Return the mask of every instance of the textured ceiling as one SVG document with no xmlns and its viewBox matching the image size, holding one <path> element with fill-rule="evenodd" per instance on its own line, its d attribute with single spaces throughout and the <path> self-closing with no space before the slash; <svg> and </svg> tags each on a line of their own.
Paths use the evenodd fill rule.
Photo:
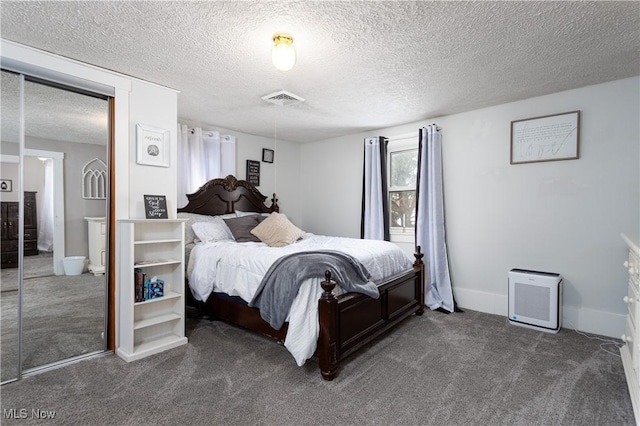
<svg viewBox="0 0 640 426">
<path fill-rule="evenodd" d="M 60 140 L 70 142 L 106 145 L 109 139 L 108 116 L 109 111 L 107 100 L 81 94 L 33 82 L 27 81 L 25 85 L 25 134 L 31 137 Z M 0 124 L 1 136 L 2 141 L 19 143 L 19 85 L 17 75 L 3 71 L 0 82 L 2 111 Z"/>
<path fill-rule="evenodd" d="M 272 138 L 276 121 L 278 138 L 296 142 L 305 142 L 401 124 L 613 80 L 640 74 L 640 7 L 638 2 L 394 2 L 352 1 L 132 2 L 1 2 L 1 37 L 180 90 L 178 101 L 178 119 L 203 127 L 216 126 Z M 287 73 L 277 72 L 270 62 L 271 35 L 282 30 L 294 36 L 298 59 L 294 68 Z M 283 89 L 305 98 L 304 102 L 282 108 L 262 101 L 261 96 Z"/>
</svg>

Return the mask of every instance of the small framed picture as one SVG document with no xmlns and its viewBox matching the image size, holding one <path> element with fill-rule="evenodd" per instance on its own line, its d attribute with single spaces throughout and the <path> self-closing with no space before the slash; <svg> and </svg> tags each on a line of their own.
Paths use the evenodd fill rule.
<svg viewBox="0 0 640 426">
<path fill-rule="evenodd" d="M 166 202 L 166 196 L 162 195 L 144 195 L 144 201 L 145 213 L 146 219 L 168 219 L 168 214 Z"/>
<path fill-rule="evenodd" d="M 263 149 L 262 152 L 262 162 L 271 163 L 275 162 L 274 161 L 274 150 L 268 149 Z"/>
<path fill-rule="evenodd" d="M 0 179 L 0 192 L 12 192 L 12 180 L 4 179 Z"/>
<path fill-rule="evenodd" d="M 137 164 L 164 167 L 169 167 L 169 147 L 170 131 L 141 124 L 137 124 L 136 129 L 137 155 Z"/>
</svg>

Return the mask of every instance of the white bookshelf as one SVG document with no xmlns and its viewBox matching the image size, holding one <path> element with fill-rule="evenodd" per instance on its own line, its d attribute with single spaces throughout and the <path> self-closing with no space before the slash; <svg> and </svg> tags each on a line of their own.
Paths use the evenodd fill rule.
<svg viewBox="0 0 640 426">
<path fill-rule="evenodd" d="M 640 295 L 640 239 L 638 234 L 622 234 L 622 238 L 628 244 L 628 257 L 624 262 L 624 266 L 627 270 L 629 278 L 628 281 L 628 293 L 622 298 L 627 307 L 627 316 L 625 333 L 620 337 L 625 344 L 620 348 L 622 364 L 627 382 L 635 418 L 636 424 L 640 424 Z"/>
<path fill-rule="evenodd" d="M 129 362 L 188 343 L 185 334 L 184 264 L 184 220 L 164 219 L 131 219 L 118 221 L 119 255 L 119 277 L 117 287 L 118 313 L 116 344 L 117 355 Z M 134 268 L 141 268 L 145 274 L 164 280 L 164 297 L 135 302 L 135 283 Z"/>
</svg>

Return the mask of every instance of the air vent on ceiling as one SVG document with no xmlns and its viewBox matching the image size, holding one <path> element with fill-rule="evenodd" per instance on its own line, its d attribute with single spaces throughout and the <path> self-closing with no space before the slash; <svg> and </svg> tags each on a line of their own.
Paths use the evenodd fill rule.
<svg viewBox="0 0 640 426">
<path fill-rule="evenodd" d="M 304 99 L 299 96 L 293 94 L 289 92 L 283 90 L 276 92 L 263 96 L 262 99 L 268 102 L 281 106 L 286 106 L 295 104 L 300 102 L 304 102 Z"/>
</svg>

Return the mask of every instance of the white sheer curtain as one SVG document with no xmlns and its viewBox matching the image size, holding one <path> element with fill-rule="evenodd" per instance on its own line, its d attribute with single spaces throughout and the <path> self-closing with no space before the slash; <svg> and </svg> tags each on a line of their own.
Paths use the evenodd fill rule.
<svg viewBox="0 0 640 426">
<path fill-rule="evenodd" d="M 449 269 L 445 237 L 442 156 L 442 140 L 440 131 L 434 124 L 420 129 L 419 146 L 417 197 L 416 245 L 420 245 L 427 261 L 428 279 L 426 286 L 425 303 L 432 311 L 437 309 L 454 312 L 455 307 Z"/>
<path fill-rule="evenodd" d="M 53 160 L 49 158 L 43 160 L 44 174 L 44 183 L 41 202 L 38 208 L 38 233 L 37 246 L 39 251 L 52 252 L 53 250 L 54 216 L 53 193 L 54 189 L 53 180 Z"/>
<path fill-rule="evenodd" d="M 371 138 L 365 138 L 364 145 L 364 163 L 361 237 L 364 239 L 389 240 L 389 222 L 386 174 L 386 150 L 387 140 L 383 137 L 375 137 Z"/>
<path fill-rule="evenodd" d="M 236 137 L 228 135 L 220 136 L 218 131 L 209 131 L 203 132 L 201 128 L 190 129 L 185 125 L 178 124 L 178 155 L 179 159 L 178 172 L 178 204 L 181 208 L 186 205 L 188 201 L 186 194 L 190 194 L 198 190 L 203 184 L 212 179 L 226 176 L 230 174 L 235 176 L 236 170 Z"/>
</svg>

